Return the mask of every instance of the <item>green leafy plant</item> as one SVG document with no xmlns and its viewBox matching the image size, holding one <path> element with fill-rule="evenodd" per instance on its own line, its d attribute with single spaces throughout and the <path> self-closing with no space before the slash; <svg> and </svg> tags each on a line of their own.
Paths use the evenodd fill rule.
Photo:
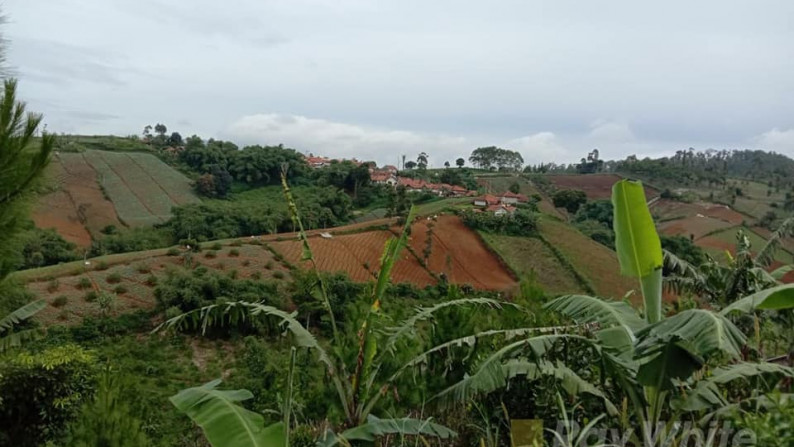
<svg viewBox="0 0 794 447">
<path fill-rule="evenodd" d="M 555 377 L 569 394 L 576 395 L 584 393 L 601 398 L 607 414 L 617 416 L 619 412 L 599 384 L 590 383 L 560 361 L 553 363 L 545 357 L 559 343 L 583 343 L 598 356 L 602 374 L 625 395 L 641 428 L 641 441 L 647 444 L 652 437 L 650 429 L 664 420 L 663 415 L 668 416 L 667 433 L 671 428 L 670 424 L 684 416 L 713 411 L 730 403 L 720 389 L 733 381 L 764 377 L 767 386 L 775 385 L 782 377 L 794 377 L 794 369 L 762 363 L 739 362 L 747 338 L 724 314 L 733 311 L 749 311 L 757 307 L 780 308 L 794 306 L 791 297 L 794 285 L 784 286 L 739 301 L 736 306 L 721 313 L 700 309 L 689 309 L 664 319 L 662 313 L 662 250 L 645 199 L 641 183 L 623 180 L 613 186 L 614 225 L 617 251 L 622 273 L 639 278 L 643 301 L 643 312 L 640 316 L 629 304 L 580 295 L 563 296 L 548 302 L 544 308 L 557 312 L 574 321 L 576 325 L 568 329 L 521 339 L 505 345 L 483 360 L 475 372 L 441 393 L 438 397 L 465 399 L 476 393 L 486 392 L 505 386 L 510 379 L 521 376 L 531 379 L 543 376 Z"/>
<path fill-rule="evenodd" d="M 39 337 L 41 333 L 35 329 L 20 329 L 20 324 L 45 308 L 47 304 L 45 300 L 41 299 L 32 302 L 21 307 L 6 315 L 0 319 L 0 353 L 4 352 L 14 347 L 19 347 L 24 343 Z"/>
<path fill-rule="evenodd" d="M 344 353 L 346 344 L 339 332 L 336 319 L 323 278 L 319 270 L 286 181 L 286 176 L 282 176 L 282 186 L 302 245 L 302 261 L 308 261 L 316 275 L 315 294 L 325 313 L 331 329 L 331 349 L 327 349 L 291 314 L 272 306 L 254 302 L 238 301 L 211 305 L 174 317 L 160 326 L 166 328 L 199 327 L 205 330 L 210 326 L 248 319 L 264 318 L 275 319 L 291 334 L 295 346 L 309 349 L 324 368 L 338 397 L 337 405 L 344 417 L 342 433 L 328 431 L 320 441 L 323 445 L 330 446 L 340 442 L 346 445 L 355 440 L 372 440 L 377 436 L 388 434 L 400 434 L 449 438 L 456 434 L 450 430 L 432 422 L 408 418 L 394 419 L 380 419 L 371 414 L 386 391 L 403 374 L 422 362 L 416 360 L 388 373 L 385 368 L 386 360 L 391 358 L 400 343 L 414 335 L 416 325 L 431 318 L 433 314 L 444 309 L 468 305 L 491 307 L 499 307 L 500 303 L 492 299 L 476 298 L 452 300 L 427 308 L 419 308 L 416 313 L 387 331 L 375 330 L 381 311 L 381 303 L 388 285 L 392 270 L 407 239 L 410 216 L 400 237 L 391 239 L 386 244 L 377 280 L 367 292 L 371 303 L 358 330 L 354 365 L 349 370 Z M 261 420 L 257 416 L 245 414 L 245 421 L 236 421 L 235 437 L 252 425 L 263 431 Z M 228 400 L 233 396 L 239 399 L 250 398 L 250 393 L 244 390 L 225 392 Z M 205 393 L 217 386 L 217 381 L 199 392 Z M 212 442 L 216 446 L 231 445 Z"/>
</svg>

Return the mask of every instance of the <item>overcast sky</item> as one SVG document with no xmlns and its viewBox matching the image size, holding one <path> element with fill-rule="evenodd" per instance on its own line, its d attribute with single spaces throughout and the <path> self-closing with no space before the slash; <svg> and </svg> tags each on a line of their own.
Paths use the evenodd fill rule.
<svg viewBox="0 0 794 447">
<path fill-rule="evenodd" d="M 2 28 L 10 44 L 8 62 L 20 79 L 20 93 L 32 109 L 43 113 L 50 132 L 138 135 L 146 124 L 161 122 L 181 134 L 228 139 L 240 144 L 284 144 L 302 151 L 395 163 L 401 153 L 411 158 L 425 150 L 436 167 L 483 145 L 497 145 L 520 151 L 528 163 L 576 161 L 596 146 L 604 158 L 671 153 L 680 148 L 760 148 L 794 155 L 794 1 L 511 1 L 245 0 L 5 0 L 2 9 L 10 22 Z"/>
</svg>

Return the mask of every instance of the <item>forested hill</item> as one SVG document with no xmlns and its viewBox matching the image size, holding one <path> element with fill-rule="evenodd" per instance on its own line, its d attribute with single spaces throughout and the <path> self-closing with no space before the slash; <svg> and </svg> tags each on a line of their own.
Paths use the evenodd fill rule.
<svg viewBox="0 0 794 447">
<path fill-rule="evenodd" d="M 723 183 L 729 178 L 741 178 L 765 182 L 771 182 L 777 186 L 794 186 L 794 160 L 782 154 L 757 150 L 715 150 L 697 151 L 691 149 L 678 151 L 673 156 L 654 159 L 639 159 L 635 156 L 630 156 L 623 160 L 606 162 L 605 169 L 651 180 L 656 179 L 664 179 L 666 183 L 679 183 L 683 185 L 705 182 L 718 184 Z"/>
</svg>

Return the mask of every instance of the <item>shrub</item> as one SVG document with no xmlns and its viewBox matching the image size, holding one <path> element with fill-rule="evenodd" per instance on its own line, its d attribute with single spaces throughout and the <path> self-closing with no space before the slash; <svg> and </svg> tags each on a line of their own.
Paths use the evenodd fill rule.
<svg viewBox="0 0 794 447">
<path fill-rule="evenodd" d="M 491 213 L 485 212 L 476 212 L 472 210 L 466 210 L 459 213 L 465 225 L 471 228 L 484 231 L 519 236 L 531 236 L 537 234 L 538 224 L 538 218 L 537 214 L 524 210 L 516 210 L 512 216 L 508 214 L 497 216 Z"/>
<path fill-rule="evenodd" d="M 578 190 L 563 190 L 555 193 L 552 197 L 553 202 L 555 207 L 561 208 L 565 208 L 568 212 L 572 214 L 576 213 L 580 206 L 587 202 L 587 197 L 584 191 Z"/>
<path fill-rule="evenodd" d="M 274 267 L 274 262 L 271 260 L 269 260 L 265 265 L 265 269 L 270 270 L 272 270 Z"/>
<path fill-rule="evenodd" d="M 60 285 L 58 280 L 57 279 L 53 279 L 51 280 L 50 280 L 47 287 L 47 291 L 51 293 L 57 291 Z"/>
<path fill-rule="evenodd" d="M 259 272 L 255 272 L 250 275 L 251 279 L 255 280 L 259 280 L 262 278 L 262 274 Z"/>
<path fill-rule="evenodd" d="M 229 277 L 233 279 L 237 279 L 238 275 L 238 271 L 236 269 L 232 269 L 228 274 Z"/>
<path fill-rule="evenodd" d="M 69 312 L 68 311 L 64 309 L 59 312 L 57 318 L 60 321 L 65 321 L 67 320 L 69 316 Z"/>
<path fill-rule="evenodd" d="M 58 308 L 62 307 L 68 303 L 68 297 L 64 295 L 61 295 L 57 297 L 52 301 L 52 306 Z"/>
<path fill-rule="evenodd" d="M 214 251 L 208 251 L 203 255 L 208 259 L 212 259 L 216 257 L 216 252 Z"/>
<path fill-rule="evenodd" d="M 96 264 L 95 269 L 95 270 L 102 271 L 107 270 L 109 267 L 108 263 L 105 261 L 100 261 Z"/>
<path fill-rule="evenodd" d="M 283 272 L 281 271 L 277 271 L 273 273 L 274 278 L 279 279 L 283 279 L 285 276 Z"/>
<path fill-rule="evenodd" d="M 242 242 L 238 239 L 231 242 L 230 245 L 234 247 L 238 247 L 242 246 Z"/>
<path fill-rule="evenodd" d="M 0 445 L 14 445 L 25 446 L 42 445 L 48 440 L 58 439 L 62 436 L 68 422 L 78 414 L 84 402 L 93 395 L 96 374 L 94 357 L 88 352 L 73 344 L 66 344 L 32 354 L 23 352 L 6 359 L 0 364 L 0 431 Z"/>
<path fill-rule="evenodd" d="M 15 264 L 17 269 L 26 269 L 58 264 L 71 261 L 79 259 L 75 252 L 76 247 L 75 244 L 68 242 L 52 229 L 45 230 L 34 227 L 29 230 L 22 232 L 18 237 L 20 247 Z"/>
<path fill-rule="evenodd" d="M 98 296 L 97 292 L 92 290 L 85 294 L 83 298 L 87 302 L 93 302 L 97 300 Z"/>
<path fill-rule="evenodd" d="M 119 294 L 123 294 L 127 292 L 128 291 L 127 287 L 121 284 L 119 284 L 113 289 L 114 293 Z"/>
<path fill-rule="evenodd" d="M 168 249 L 166 254 L 169 256 L 176 256 L 180 255 L 180 250 L 174 247 Z"/>
<path fill-rule="evenodd" d="M 215 251 L 223 249 L 222 248 L 222 244 L 218 242 L 215 243 L 214 243 L 209 247 L 211 250 L 215 250 Z"/>
<path fill-rule="evenodd" d="M 89 278 L 85 277 L 84 277 L 79 280 L 77 285 L 77 289 L 87 289 L 92 287 L 92 282 Z"/>
<path fill-rule="evenodd" d="M 102 234 L 109 235 L 113 235 L 118 233 L 118 228 L 114 225 L 106 225 L 101 231 Z"/>
<path fill-rule="evenodd" d="M 158 277 L 152 274 L 151 274 L 146 278 L 145 283 L 145 284 L 149 286 L 153 286 L 157 285 L 158 281 Z"/>
<path fill-rule="evenodd" d="M 120 282 L 121 282 L 122 278 L 121 274 L 117 272 L 115 272 L 110 274 L 104 279 L 110 284 L 116 284 Z"/>
<path fill-rule="evenodd" d="M 146 274 L 151 272 L 151 269 L 149 265 L 145 264 L 139 264 L 135 267 L 137 272 L 142 274 Z"/>
<path fill-rule="evenodd" d="M 240 253 L 238 249 L 231 249 L 229 252 L 228 256 L 231 257 L 238 257 Z"/>
</svg>

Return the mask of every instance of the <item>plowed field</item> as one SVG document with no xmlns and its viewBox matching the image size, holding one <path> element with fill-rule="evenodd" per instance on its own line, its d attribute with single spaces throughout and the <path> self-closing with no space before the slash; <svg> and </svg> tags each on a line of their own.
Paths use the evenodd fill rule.
<svg viewBox="0 0 794 447">
<path fill-rule="evenodd" d="M 61 153 L 54 157 L 48 170 L 48 175 L 51 183 L 56 189 L 52 192 L 40 197 L 34 209 L 32 217 L 37 226 L 43 228 L 53 228 L 67 240 L 81 246 L 88 246 L 91 242 L 91 234 L 98 232 L 107 225 L 121 226 L 112 203 L 104 197 L 97 181 L 97 173 L 79 153 Z"/>
<path fill-rule="evenodd" d="M 403 251 L 392 273 L 392 283 L 408 282 L 420 287 L 436 283 L 432 273 L 437 274 L 445 273 L 451 283 L 468 284 L 480 289 L 505 290 L 515 284 L 515 280 L 494 254 L 490 252 L 476 234 L 464 226 L 456 216 L 440 216 L 435 225 L 431 254 L 427 262 L 427 269 L 421 265 L 418 259 L 408 249 Z M 315 236 L 310 238 L 310 244 L 319 268 L 324 271 L 344 271 L 355 281 L 367 281 L 373 279 L 373 274 L 379 267 L 380 258 L 386 241 L 395 235 L 389 231 L 381 230 L 345 235 L 337 235 L 329 239 Z M 274 250 L 284 256 L 286 260 L 296 265 L 300 263 L 301 246 L 298 240 L 269 242 Z M 415 253 L 420 257 L 425 245 L 428 220 L 421 220 L 413 225 L 409 244 Z M 303 268 L 310 265 L 305 262 Z"/>
<path fill-rule="evenodd" d="M 479 289 L 502 290 L 514 285 L 516 281 L 502 264 L 498 257 L 491 253 L 487 247 L 477 234 L 469 229 L 456 216 L 442 215 L 435 221 L 424 219 L 417 222 L 412 228 L 410 244 L 416 254 L 422 256 L 426 246 L 428 225 L 433 224 L 430 255 L 426 262 L 428 270 L 437 274 L 445 273 L 450 282 L 458 284 L 469 284 Z"/>
</svg>

